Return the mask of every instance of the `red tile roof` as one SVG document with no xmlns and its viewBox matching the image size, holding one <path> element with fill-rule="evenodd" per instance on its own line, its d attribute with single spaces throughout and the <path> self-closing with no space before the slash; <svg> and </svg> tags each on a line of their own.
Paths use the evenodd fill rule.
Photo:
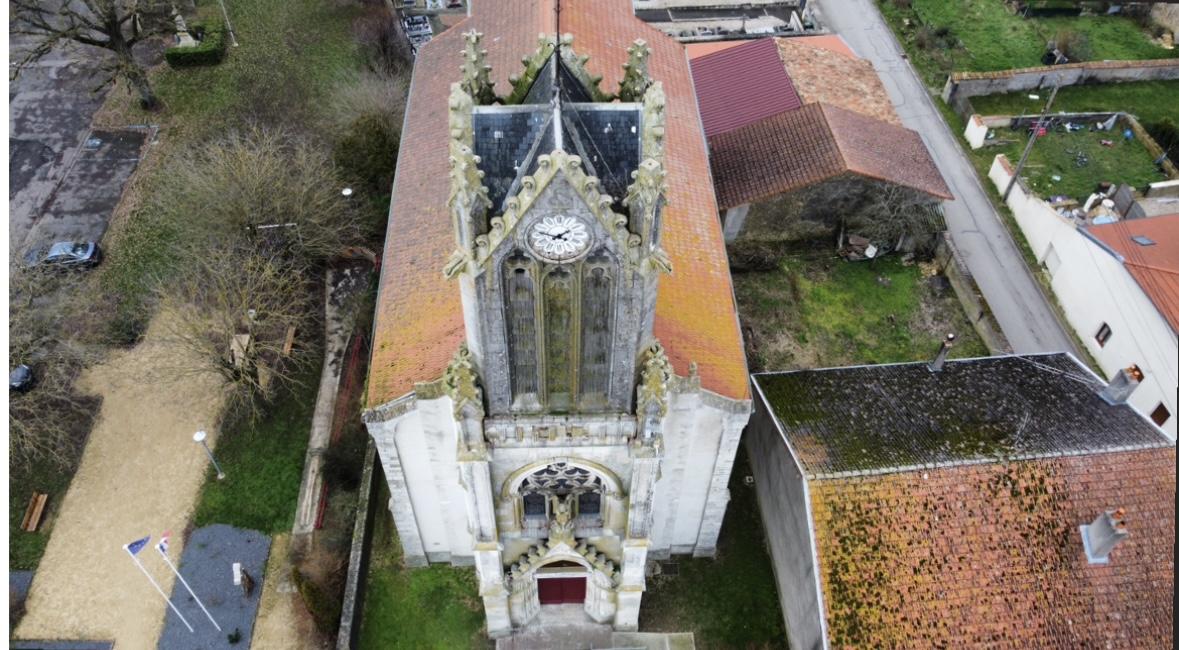
<svg viewBox="0 0 1179 650">
<path fill-rule="evenodd" d="M 1174 331 L 1179 332 L 1179 214 L 1140 219 L 1124 220 L 1109 224 L 1093 226 L 1088 229 L 1091 234 L 1122 256 L 1124 265 L 1169 324 Z M 1148 246 L 1141 245 L 1132 240 L 1136 236 L 1143 236 L 1156 243 Z"/>
<path fill-rule="evenodd" d="M 896 113 L 890 98 L 871 62 L 825 48 L 812 45 L 807 38 L 777 38 L 780 57 L 793 84 L 804 104 L 820 102 L 837 106 L 900 126 L 902 122 Z"/>
<path fill-rule="evenodd" d="M 829 34 L 825 35 L 784 37 L 775 37 L 779 42 L 788 41 L 845 55 L 853 59 L 857 59 L 856 55 L 839 35 Z M 690 43 L 684 46 L 689 58 L 693 60 L 712 53 L 725 50 L 751 42 L 756 39 L 738 39 L 731 40 Z"/>
<path fill-rule="evenodd" d="M 797 109 L 803 104 L 783 66 L 775 39 L 763 38 L 691 60 L 691 69 L 698 98 L 705 136 L 710 139 L 718 134 L 756 122 L 783 111 Z"/>
<path fill-rule="evenodd" d="M 711 161 L 718 202 L 722 209 L 765 199 L 843 174 L 850 173 L 907 187 L 941 198 L 953 198 L 918 134 L 910 130 L 827 104 L 810 104 L 794 111 L 787 111 L 710 138 Z"/>
<path fill-rule="evenodd" d="M 522 70 L 520 58 L 535 51 L 539 33 L 557 33 L 553 0 L 503 0 L 474 3 L 474 15 L 436 37 L 420 51 L 414 70 L 384 251 L 367 397 L 370 408 L 412 392 L 415 383 L 439 378 L 465 334 L 458 283 L 446 280 L 441 272 L 455 245 L 447 206 L 447 157 L 447 100 L 450 83 L 458 79 L 463 31 L 481 31 L 499 96 L 512 91 L 507 77 Z M 709 174 L 707 152 L 685 52 L 678 43 L 634 17 L 629 0 L 564 0 L 561 4 L 559 32 L 574 34 L 574 52 L 589 56 L 588 69 L 603 77 L 603 91 L 616 92 L 628 46 L 638 37 L 650 45 L 649 73 L 663 84 L 667 98 L 666 157 L 668 196 L 661 242 L 675 270 L 660 279 L 654 329 L 677 373 L 686 376 L 690 362 L 697 362 L 703 388 L 734 399 L 749 399 L 749 386 L 726 255 Z"/>
<path fill-rule="evenodd" d="M 828 636 L 832 648 L 941 648 L 950 647 L 1033 648 L 1172 648 L 1175 522 L 1175 447 L 948 467 L 889 474 L 813 481 L 810 490 Z M 1114 547 L 1107 565 L 1089 565 L 1077 526 L 1091 522 L 1101 512 L 1123 507 L 1130 536 Z"/>
</svg>

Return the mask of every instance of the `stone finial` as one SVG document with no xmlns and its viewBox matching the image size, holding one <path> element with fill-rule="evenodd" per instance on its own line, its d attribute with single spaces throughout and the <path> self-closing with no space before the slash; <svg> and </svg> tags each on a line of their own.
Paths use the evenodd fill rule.
<svg viewBox="0 0 1179 650">
<path fill-rule="evenodd" d="M 477 167 L 480 159 L 473 151 L 473 134 L 472 119 L 473 101 L 459 83 L 451 84 L 451 91 L 448 103 L 449 147 L 449 172 L 450 190 L 447 203 L 452 215 L 458 252 L 448 262 L 443 272 L 452 278 L 466 268 L 465 261 L 474 245 L 475 228 L 472 222 L 491 206 L 487 188 L 482 183 L 484 173 Z"/>
<path fill-rule="evenodd" d="M 526 56 L 521 59 L 524 69 L 521 74 L 513 74 L 509 76 L 509 81 L 513 87 L 512 91 L 503 102 L 507 104 L 519 104 L 526 96 L 540 71 L 556 49 L 557 42 L 554 36 L 541 33 L 538 37 L 537 49 L 530 55 Z"/>
<path fill-rule="evenodd" d="M 486 64 L 487 50 L 480 48 L 482 33 L 473 30 L 463 33 L 465 43 L 463 53 L 463 62 L 460 67 L 462 75 L 461 85 L 463 90 L 475 101 L 482 105 L 491 104 L 496 100 L 490 75 L 491 66 Z"/>
<path fill-rule="evenodd" d="M 474 101 L 471 96 L 459 83 L 452 83 L 448 101 L 448 125 L 450 139 L 469 146 L 473 145 L 473 120 L 472 116 L 474 105 Z"/>
<path fill-rule="evenodd" d="M 628 57 L 627 63 L 623 64 L 624 74 L 619 87 L 619 100 L 626 102 L 636 102 L 642 99 L 647 89 L 652 83 L 648 71 L 648 61 L 650 53 L 650 48 L 644 40 L 638 39 L 627 49 Z"/>
<path fill-rule="evenodd" d="M 633 182 L 628 187 L 626 196 L 623 200 L 623 205 L 629 208 L 630 214 L 629 222 L 633 232 L 645 246 L 648 253 L 656 252 L 659 234 L 657 230 L 659 221 L 658 216 L 664 202 L 667 190 L 665 182 L 666 173 L 660 161 L 654 158 L 646 158 L 631 175 Z M 659 270 L 671 271 L 670 267 Z"/>
<path fill-rule="evenodd" d="M 469 349 L 467 345 L 462 343 L 444 373 L 443 378 L 446 391 L 454 403 L 454 410 L 456 417 L 461 417 L 461 412 L 464 406 L 471 404 L 481 412 L 483 411 L 482 392 L 479 386 L 479 376 Z"/>
<path fill-rule="evenodd" d="M 669 383 L 673 375 L 672 367 L 661 344 L 656 342 L 646 350 L 637 390 L 636 413 L 643 424 L 645 435 L 650 421 L 661 421 L 667 412 Z"/>
<path fill-rule="evenodd" d="M 657 81 L 651 84 L 642 95 L 643 108 L 642 113 L 642 156 L 662 162 L 663 158 L 665 127 L 665 111 L 666 97 L 661 82 Z"/>
</svg>

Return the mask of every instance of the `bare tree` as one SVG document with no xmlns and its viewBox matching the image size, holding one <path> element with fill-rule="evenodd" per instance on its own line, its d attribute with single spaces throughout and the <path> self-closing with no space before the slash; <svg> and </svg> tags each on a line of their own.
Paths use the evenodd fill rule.
<svg viewBox="0 0 1179 650">
<path fill-rule="evenodd" d="M 147 77 L 145 69 L 136 62 L 132 52 L 135 45 L 147 38 L 174 29 L 171 4 L 165 0 L 10 0 L 14 12 L 12 34 L 34 37 L 34 42 L 21 63 L 22 66 L 45 55 L 60 43 L 70 41 L 87 46 L 104 49 L 113 54 L 112 71 L 127 80 L 139 95 L 141 105 L 149 111 L 157 108 L 159 103 Z"/>
<path fill-rule="evenodd" d="M 202 147 L 184 150 L 169 162 L 162 184 L 153 195 L 151 209 L 182 229 L 191 241 L 213 238 L 219 241 L 250 240 L 259 243 L 277 244 L 293 254 L 287 262 L 313 264 L 340 254 L 346 247 L 359 243 L 360 229 L 356 212 L 341 192 L 345 185 L 331 157 L 315 145 L 284 132 L 254 129 Z"/>
<path fill-rule="evenodd" d="M 187 374 L 211 374 L 217 376 L 228 393 L 230 411 L 257 415 L 278 389 L 298 383 L 300 371 L 315 360 L 313 346 L 306 344 L 320 314 L 310 285 L 301 269 L 292 266 L 279 252 L 251 246 L 249 242 L 236 242 L 195 250 L 184 275 L 158 283 L 156 292 L 164 318 L 164 343 L 178 348 L 178 367 L 166 369 L 181 376 Z M 286 350 L 291 330 L 297 335 L 297 344 Z"/>
<path fill-rule="evenodd" d="M 9 449 L 13 463 L 47 460 L 60 467 L 66 467 L 75 460 L 95 412 L 96 399 L 77 393 L 75 385 L 78 374 L 96 356 L 93 349 L 70 335 L 65 322 L 75 317 L 70 307 L 74 303 L 61 295 L 60 276 L 33 269 L 14 269 L 9 274 L 9 328 L 10 362 L 12 366 L 28 365 L 34 374 L 31 387 L 19 392 L 10 391 L 9 408 Z"/>
<path fill-rule="evenodd" d="M 847 232 L 860 235 L 876 243 L 892 246 L 905 236 L 912 236 L 920 240 L 945 228 L 934 206 L 928 197 L 914 190 L 894 184 L 878 183 L 866 194 L 867 200 L 852 216 L 847 217 L 845 224 Z"/>
</svg>

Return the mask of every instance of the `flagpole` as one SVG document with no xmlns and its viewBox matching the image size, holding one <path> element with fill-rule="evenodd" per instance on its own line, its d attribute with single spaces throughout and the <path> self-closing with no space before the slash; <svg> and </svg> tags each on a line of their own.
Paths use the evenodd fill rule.
<svg viewBox="0 0 1179 650">
<path fill-rule="evenodd" d="M 170 560 L 163 549 L 160 548 L 159 543 L 154 546 L 166 563 L 197 603 L 219 632 L 223 631 L 200 600 L 193 591 L 190 586 Z"/>
<path fill-rule="evenodd" d="M 160 595 L 163 597 L 170 607 L 177 615 L 191 633 L 195 633 L 192 627 L 168 597 L 156 581 L 150 575 L 139 561 L 134 553 L 130 552 L 129 545 L 122 546 L 131 559 L 152 584 Z"/>
</svg>

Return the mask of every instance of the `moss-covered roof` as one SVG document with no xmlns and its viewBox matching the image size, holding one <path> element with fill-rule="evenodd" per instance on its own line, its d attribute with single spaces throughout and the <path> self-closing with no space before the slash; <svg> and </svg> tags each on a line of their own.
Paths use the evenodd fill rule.
<svg viewBox="0 0 1179 650">
<path fill-rule="evenodd" d="M 1068 354 L 1045 354 L 948 361 L 940 372 L 931 372 L 925 362 L 758 374 L 753 377 L 808 475 L 815 477 L 895 471 L 911 467 L 1086 453 L 1105 450 L 1170 446 L 1170 442 L 1149 422 L 1127 405 L 1110 405 L 1098 394 L 1104 385 Z"/>
</svg>

